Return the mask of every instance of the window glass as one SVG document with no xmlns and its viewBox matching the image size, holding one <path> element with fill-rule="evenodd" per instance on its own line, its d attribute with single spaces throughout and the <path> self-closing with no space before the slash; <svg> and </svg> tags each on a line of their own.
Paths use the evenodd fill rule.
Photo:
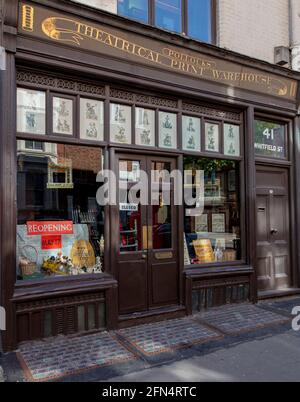
<svg viewBox="0 0 300 402">
<path fill-rule="evenodd" d="M 19 140 L 18 144 L 17 161 L 17 200 L 18 210 L 17 233 L 17 279 L 28 280 L 100 272 L 103 267 L 104 247 L 104 210 L 96 201 L 96 193 L 99 185 L 96 181 L 96 176 L 102 167 L 102 153 L 100 148 L 49 143 L 28 142 Z"/>
<path fill-rule="evenodd" d="M 35 150 L 39 150 L 43 151 L 43 144 L 44 146 L 43 142 L 37 141 L 26 140 L 25 143 L 26 150 L 27 149 Z"/>
<path fill-rule="evenodd" d="M 119 163 L 119 179 L 122 184 L 122 192 L 119 188 L 119 219 L 120 241 L 120 252 L 122 253 L 138 251 L 142 249 L 141 209 L 141 205 L 130 201 L 129 192 L 132 187 L 140 181 L 140 175 L 141 167 L 139 161 L 121 160 Z"/>
<path fill-rule="evenodd" d="M 255 155 L 260 156 L 274 158 L 281 158 L 283 159 L 287 157 L 286 143 L 285 126 L 275 123 L 259 120 L 255 120 Z"/>
<path fill-rule="evenodd" d="M 196 39 L 207 42 L 211 42 L 211 0 L 188 0 L 188 35 Z"/>
<path fill-rule="evenodd" d="M 181 8 L 182 4 L 181 0 L 155 0 L 155 25 L 159 27 L 170 31 L 177 32 L 182 32 L 182 17 Z"/>
<path fill-rule="evenodd" d="M 146 23 L 148 22 L 148 0 L 118 0 L 118 14 L 127 17 Z"/>
<path fill-rule="evenodd" d="M 186 157 L 184 160 L 184 170 L 190 172 L 190 180 L 185 179 L 185 221 L 184 252 L 186 265 L 202 264 L 240 260 L 241 256 L 240 245 L 240 215 L 239 192 L 239 163 L 233 161 L 191 157 Z M 187 203 L 186 190 L 190 190 L 191 197 L 195 200 L 194 205 Z"/>
<path fill-rule="evenodd" d="M 152 193 L 152 197 L 156 200 L 155 205 L 152 205 L 152 245 L 154 250 L 164 249 L 168 249 L 172 248 L 172 208 L 169 201 L 173 199 L 173 191 L 170 185 L 171 163 L 159 161 L 153 161 L 151 165 L 152 177 L 152 185 L 154 186 L 156 194 Z M 165 193 L 163 190 L 170 187 L 170 200 L 165 199 Z"/>
<path fill-rule="evenodd" d="M 42 91 L 30 90 L 32 89 L 17 88 L 17 131 L 19 132 L 42 135 L 46 134 L 46 93 Z"/>
</svg>

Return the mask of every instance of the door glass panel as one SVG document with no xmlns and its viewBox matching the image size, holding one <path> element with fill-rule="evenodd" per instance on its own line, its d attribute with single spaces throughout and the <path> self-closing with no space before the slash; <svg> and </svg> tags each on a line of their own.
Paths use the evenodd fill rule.
<svg viewBox="0 0 300 402">
<path fill-rule="evenodd" d="M 133 252 L 141 250 L 141 212 L 139 205 L 137 211 L 120 211 L 120 253 L 129 252 Z"/>
<path fill-rule="evenodd" d="M 153 177 L 155 181 L 161 180 L 161 181 L 165 182 L 169 181 L 169 178 L 167 173 L 171 174 L 171 164 L 170 162 L 152 161 L 151 168 L 151 169 L 153 173 Z"/>
<path fill-rule="evenodd" d="M 152 175 L 152 194 L 153 200 L 158 201 L 152 207 L 152 233 L 153 249 L 167 249 L 172 248 L 172 233 L 171 210 L 170 202 L 171 198 L 170 183 L 171 163 L 162 161 L 152 161 L 151 165 Z M 165 190 L 169 193 L 164 193 Z"/>
<path fill-rule="evenodd" d="M 119 205 L 119 220 L 120 242 L 120 252 L 122 253 L 139 251 L 142 247 L 141 224 L 141 205 L 139 204 L 130 202 L 129 196 L 129 192 L 132 185 L 140 180 L 140 161 L 133 161 L 123 160 L 119 162 L 119 177 L 122 184 L 120 182 Z"/>
<path fill-rule="evenodd" d="M 119 162 L 119 178 L 120 180 L 129 182 L 134 183 L 138 182 L 140 179 L 140 162 L 138 161 L 132 161 L 122 160 L 120 161 Z"/>
<path fill-rule="evenodd" d="M 162 196 L 160 196 L 160 205 L 156 205 L 152 207 L 153 217 L 153 249 L 168 249 L 172 248 L 172 237 L 171 206 L 163 204 Z"/>
</svg>

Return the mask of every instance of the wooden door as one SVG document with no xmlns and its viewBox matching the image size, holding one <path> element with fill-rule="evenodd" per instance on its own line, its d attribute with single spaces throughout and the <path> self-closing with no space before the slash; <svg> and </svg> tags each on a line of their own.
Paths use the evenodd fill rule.
<svg viewBox="0 0 300 402">
<path fill-rule="evenodd" d="M 289 177 L 287 169 L 275 168 L 270 168 L 258 166 L 256 170 L 256 209 L 257 221 L 256 225 L 257 229 L 257 264 L 258 288 L 260 291 L 284 289 L 290 286 L 291 259 L 290 256 L 290 223 L 289 200 Z"/>
<path fill-rule="evenodd" d="M 179 273 L 177 235 L 178 223 L 177 210 L 174 204 L 173 184 L 170 185 L 170 205 L 166 205 L 161 197 L 163 179 L 157 187 L 157 205 L 152 205 L 151 178 L 155 181 L 155 175 L 151 175 L 152 169 L 170 172 L 176 168 L 175 159 L 169 158 L 158 158 L 146 156 L 137 156 L 117 154 L 115 166 L 119 188 L 125 186 L 128 191 L 134 187 L 138 188 L 141 181 L 141 171 L 145 172 L 148 178 L 148 184 L 147 205 L 136 204 L 131 202 L 123 188 L 121 199 L 118 206 L 113 210 L 113 219 L 112 236 L 114 247 L 116 270 L 119 292 L 119 311 L 120 315 L 142 312 L 159 307 L 177 304 L 179 299 Z"/>
</svg>

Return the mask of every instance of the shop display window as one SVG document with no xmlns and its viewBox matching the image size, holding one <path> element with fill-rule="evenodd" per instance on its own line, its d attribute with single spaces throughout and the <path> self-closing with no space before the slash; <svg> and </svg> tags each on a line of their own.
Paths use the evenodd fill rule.
<svg viewBox="0 0 300 402">
<path fill-rule="evenodd" d="M 192 189 L 193 198 L 195 198 L 195 206 L 185 205 L 185 222 L 184 249 L 185 265 L 198 265 L 219 262 L 229 262 L 241 260 L 240 217 L 239 162 L 227 160 L 190 157 L 184 157 L 184 169 L 192 172 L 192 179 L 185 184 L 186 189 L 189 185 Z M 198 177 L 201 179 L 196 179 L 196 171 L 199 171 Z"/>
<path fill-rule="evenodd" d="M 17 151 L 17 205 L 18 209 L 17 222 L 17 280 L 24 280 L 45 279 L 55 277 L 101 273 L 104 269 L 104 208 L 98 205 L 96 198 L 97 187 L 96 176 L 102 168 L 102 152 L 100 148 L 74 145 L 19 140 Z"/>
</svg>

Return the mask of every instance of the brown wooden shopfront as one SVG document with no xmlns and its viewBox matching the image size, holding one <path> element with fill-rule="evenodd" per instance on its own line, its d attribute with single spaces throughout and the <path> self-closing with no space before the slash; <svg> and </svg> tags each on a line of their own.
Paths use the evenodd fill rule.
<svg viewBox="0 0 300 402">
<path fill-rule="evenodd" d="M 129 26 L 122 18 L 90 10 L 64 1 L 46 0 L 41 6 L 38 1 L 11 1 L 6 14 L 4 39 L 7 55 L 7 68 L 1 79 L 2 114 L 1 121 L 1 182 L 4 189 L 1 194 L 1 304 L 7 308 L 8 330 L 2 335 L 5 350 L 14 349 L 19 341 L 56 335 L 116 328 L 137 323 L 190 314 L 195 310 L 225 303 L 257 300 L 259 290 L 270 291 L 288 289 L 295 291 L 299 286 L 299 253 L 297 228 L 300 222 L 296 198 L 299 164 L 296 151 L 299 138 L 297 111 L 297 96 L 298 74 L 226 51 L 221 58 L 218 48 L 194 42 L 132 22 Z M 94 206 L 91 193 L 99 187 L 96 181 L 97 169 L 112 169 L 118 176 L 132 177 L 129 187 L 139 182 L 134 175 L 139 169 L 148 172 L 155 166 L 168 171 L 200 168 L 203 172 L 206 188 L 205 218 L 197 221 L 186 214 L 187 206 L 174 204 L 174 190 L 171 183 L 171 206 L 165 204 L 135 206 L 129 211 L 119 205 L 107 205 L 93 217 Z M 28 278 L 24 280 L 16 270 L 16 237 L 25 233 L 27 221 L 51 221 L 51 218 L 71 221 L 78 231 L 84 228 L 86 240 L 96 248 L 104 267 L 105 273 L 88 271 L 77 275 Z M 259 142 L 255 124 L 257 120 L 279 125 L 269 130 L 279 130 L 284 127 L 284 156 L 255 154 L 254 143 Z M 24 129 L 15 116 L 29 106 L 22 103 L 30 93 L 45 102 L 45 125 L 39 133 Z M 82 130 L 82 107 L 89 103 L 103 111 L 102 125 L 97 126 L 103 136 L 88 137 Z M 54 173 L 37 208 L 38 195 L 32 203 L 24 181 L 31 180 L 32 192 L 36 185 L 33 172 L 49 172 L 50 167 Z M 196 247 L 202 229 L 213 244 L 215 261 L 201 263 Z M 152 131 L 144 144 L 139 137 L 138 114 L 147 109 L 149 120 L 153 119 Z M 57 171 L 62 172 L 62 155 L 72 160 L 73 183 L 69 182 L 68 167 L 63 166 L 65 199 L 61 201 Z M 121 109 L 131 124 L 116 132 L 112 119 Z M 73 113 L 61 122 L 54 115 L 57 101 Z M 51 189 L 57 206 L 66 205 L 66 215 L 56 207 L 56 215 L 50 214 L 50 198 L 44 195 Z M 202 134 L 188 141 L 184 134 L 189 124 Z M 236 150 L 228 149 L 228 134 L 238 143 Z M 162 129 L 170 130 L 171 136 L 161 137 Z M 220 191 L 217 200 L 211 196 L 211 191 Z M 23 202 L 20 195 L 27 194 L 29 202 Z M 81 206 L 70 205 L 73 198 Z M 265 131 L 269 141 L 273 132 Z M 33 122 L 25 118 L 25 125 Z"/>
</svg>

